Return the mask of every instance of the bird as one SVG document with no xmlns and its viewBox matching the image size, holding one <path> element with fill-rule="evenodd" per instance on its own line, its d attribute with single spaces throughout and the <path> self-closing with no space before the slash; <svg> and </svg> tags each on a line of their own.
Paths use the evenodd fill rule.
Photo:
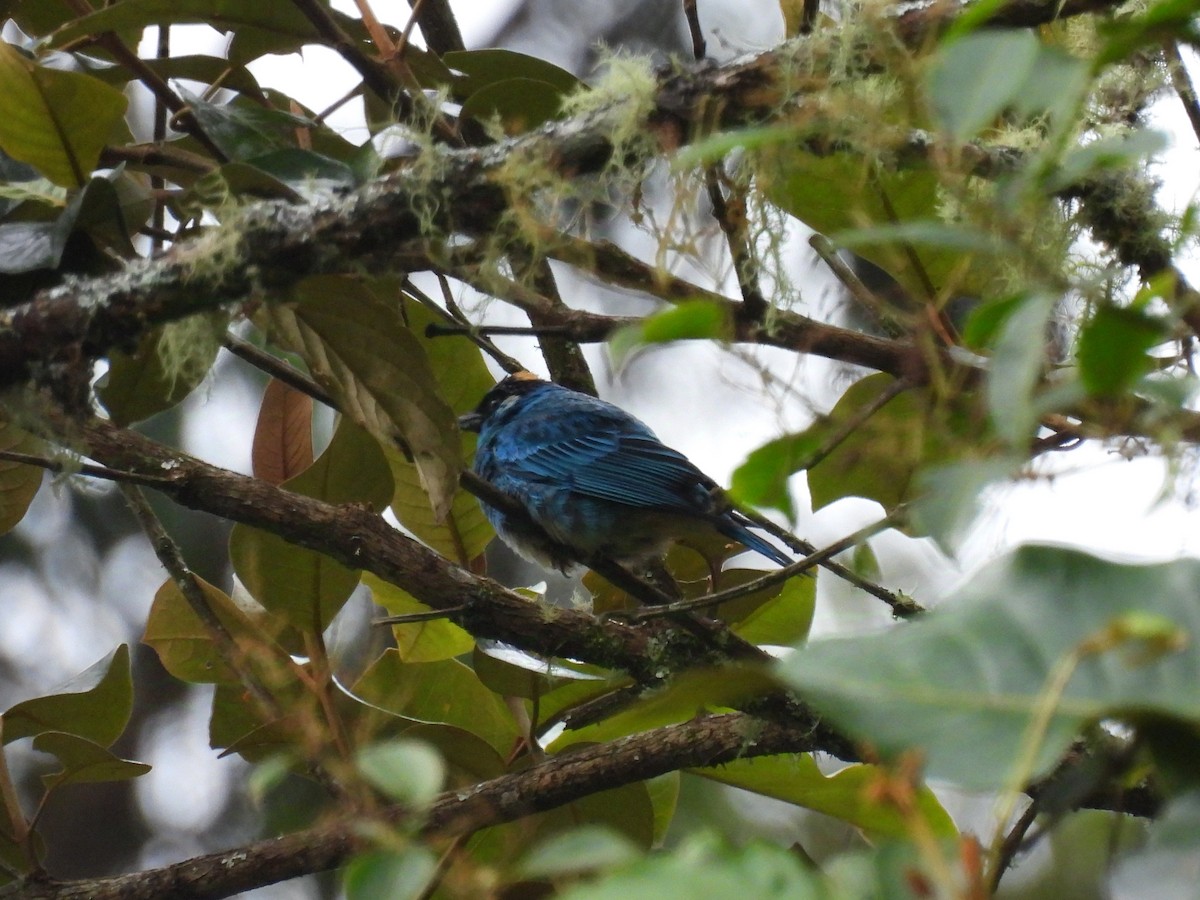
<svg viewBox="0 0 1200 900">
<path fill-rule="evenodd" d="M 643 563 L 658 557 L 675 540 L 714 531 L 785 567 L 793 560 L 749 529 L 753 522 L 729 504 L 719 486 L 678 451 L 663 444 L 645 423 L 613 404 L 520 371 L 503 379 L 487 392 L 473 412 L 459 417 L 460 429 L 479 433 L 472 471 L 516 502 L 508 513 L 481 500 L 484 513 L 502 539 L 525 558 L 566 573 L 587 560 L 601 558 L 628 565 Z M 514 514 L 517 503 L 526 515 Z"/>
</svg>

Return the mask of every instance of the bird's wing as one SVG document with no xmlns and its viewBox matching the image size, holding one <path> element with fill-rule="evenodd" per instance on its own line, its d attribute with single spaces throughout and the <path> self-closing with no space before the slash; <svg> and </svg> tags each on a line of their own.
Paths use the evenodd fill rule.
<svg viewBox="0 0 1200 900">
<path fill-rule="evenodd" d="M 509 466 L 518 466 L 525 475 L 540 479 L 550 479 L 580 494 L 637 507 L 646 507 L 702 516 L 708 512 L 708 489 L 714 484 L 680 453 L 664 445 L 653 437 L 639 434 L 600 434 L 590 433 L 542 444 L 505 462 Z"/>
</svg>

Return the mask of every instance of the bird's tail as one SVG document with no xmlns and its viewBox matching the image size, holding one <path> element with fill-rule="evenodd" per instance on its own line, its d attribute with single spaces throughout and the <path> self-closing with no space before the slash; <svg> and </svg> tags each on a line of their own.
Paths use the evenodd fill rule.
<svg viewBox="0 0 1200 900">
<path fill-rule="evenodd" d="M 780 550 L 749 530 L 747 526 L 754 524 L 749 519 L 735 510 L 730 510 L 719 522 L 717 527 L 721 534 L 741 543 L 752 550 L 782 566 L 786 566 L 795 561 Z"/>
</svg>

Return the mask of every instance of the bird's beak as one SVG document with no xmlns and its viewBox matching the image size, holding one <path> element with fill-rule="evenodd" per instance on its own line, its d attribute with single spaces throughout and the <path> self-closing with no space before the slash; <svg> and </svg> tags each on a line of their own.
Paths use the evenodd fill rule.
<svg viewBox="0 0 1200 900">
<path fill-rule="evenodd" d="M 457 420 L 460 430 L 477 433 L 480 431 L 483 419 L 479 413 L 475 411 L 461 415 Z"/>
</svg>

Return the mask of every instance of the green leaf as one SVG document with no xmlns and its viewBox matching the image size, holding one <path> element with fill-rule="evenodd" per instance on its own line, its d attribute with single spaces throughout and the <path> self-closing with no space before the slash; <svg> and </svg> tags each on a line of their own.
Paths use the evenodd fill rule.
<svg viewBox="0 0 1200 900">
<path fill-rule="evenodd" d="M 439 872 L 437 857 L 428 849 L 416 843 L 398 851 L 379 851 L 361 854 L 353 858 L 343 869 L 343 887 L 347 900 L 411 900 L 426 896 Z"/>
<path fill-rule="evenodd" d="M 182 95 L 195 119 L 205 133 L 230 160 L 245 161 L 295 147 L 295 129 L 315 127 L 311 120 L 281 110 L 265 108 L 255 103 L 239 99 L 223 104 L 210 103 L 183 90 Z"/>
<path fill-rule="evenodd" d="M 454 658 L 470 652 L 475 646 L 475 638 L 463 629 L 447 619 L 435 619 L 429 621 L 391 626 L 397 645 L 396 651 L 404 662 L 430 662 Z M 371 589 L 374 601 L 393 615 L 400 615 L 430 611 L 431 607 L 418 601 L 406 592 L 370 573 L 364 573 L 363 582 Z"/>
<path fill-rule="evenodd" d="M 992 347 L 1002 327 L 1015 310 L 1019 308 L 1027 298 L 1025 294 L 1016 294 L 1002 297 L 981 303 L 971 311 L 962 334 L 964 344 L 968 347 L 979 350 Z"/>
<path fill-rule="evenodd" d="M 56 756 L 63 768 L 59 771 L 43 775 L 43 781 L 48 791 L 66 784 L 108 782 L 126 780 L 137 777 L 151 770 L 151 765 L 119 758 L 98 744 L 73 734 L 58 732 L 44 732 L 34 737 L 33 749 Z"/>
<path fill-rule="evenodd" d="M 152 26 L 197 23 L 209 24 L 218 30 L 238 30 L 244 27 L 254 27 L 315 42 L 318 38 L 317 29 L 294 4 L 277 2 L 244 3 L 240 0 L 124 0 L 118 3 L 68 22 L 50 36 L 50 44 L 61 47 L 82 38 L 106 31 L 138 30 Z"/>
<path fill-rule="evenodd" d="M 647 791 L 653 811 L 653 830 L 651 846 L 661 848 L 674 819 L 681 791 L 682 778 L 680 772 L 673 771 L 642 782 Z"/>
<path fill-rule="evenodd" d="M 44 473 L 40 467 L 0 459 L 0 535 L 9 532 L 22 520 L 43 482 Z M 0 422 L 0 449 L 11 452 L 40 455 L 46 451 L 42 442 L 27 432 L 8 422 Z"/>
<path fill-rule="evenodd" d="M 109 370 L 96 382 L 97 395 L 116 423 L 123 426 L 141 421 L 178 404 L 203 381 L 216 359 L 229 317 L 225 312 L 153 328 L 143 333 L 132 353 L 113 350 L 109 357 Z M 189 359 L 168 358 L 180 349 L 180 341 L 173 336 L 184 337 L 192 354 Z"/>
<path fill-rule="evenodd" d="M 570 746 L 581 742 L 600 743 L 619 737 L 685 721 L 703 711 L 726 710 L 744 699 L 770 690 L 771 680 L 764 672 L 747 667 L 728 667 L 719 669 L 690 670 L 681 674 L 666 687 L 655 691 L 600 722 L 562 733 L 549 747 L 551 752 L 557 753 Z"/>
<path fill-rule="evenodd" d="M 936 611 L 882 634 L 809 643 L 781 664 L 780 675 L 838 727 L 887 756 L 920 747 L 930 774 L 976 790 L 1005 787 L 1014 776 L 1037 777 L 1051 767 L 1084 725 L 1101 718 L 1148 713 L 1200 720 L 1200 698 L 1192 688 L 1200 674 L 1200 607 L 1196 606 L 1194 586 L 1200 578 L 1200 564 L 1190 560 L 1150 566 L 1120 566 L 1071 549 L 1026 547 L 986 567 Z M 1146 640 L 1124 623 L 1145 614 L 1164 618 L 1174 630 L 1172 640 Z M 1068 663 L 1066 683 L 1060 694 L 1048 687 Z M 1030 733 L 1030 722 L 1048 712 L 1043 729 Z M 1030 752 L 1029 767 L 1018 766 L 1019 755 Z"/>
<path fill-rule="evenodd" d="M 808 484 L 814 511 L 848 495 L 875 500 L 889 511 L 917 494 L 916 475 L 922 468 L 959 453 L 959 444 L 977 441 L 979 429 L 971 425 L 967 416 L 947 404 L 938 404 L 930 391 L 919 389 L 899 393 L 856 428 L 823 459 L 808 469 Z M 849 388 L 827 416 L 804 432 L 814 445 L 822 445 L 893 383 L 891 376 L 879 373 L 860 380 Z"/>
<path fill-rule="evenodd" d="M 514 78 L 490 84 L 472 93 L 461 108 L 461 115 L 485 124 L 497 118 L 506 135 L 513 136 L 526 133 L 557 117 L 560 111 L 562 98 L 553 85 L 547 82 L 528 78 Z"/>
<path fill-rule="evenodd" d="M 802 133 L 793 144 L 763 148 L 757 176 L 768 199 L 818 232 L 854 242 L 856 252 L 893 276 L 913 300 L 930 300 L 951 290 L 959 294 L 986 296 L 994 292 L 993 281 L 997 266 L 989 257 L 1007 248 L 993 238 L 940 218 L 938 175 L 930 170 L 890 170 L 849 153 L 814 156 L 796 149 Z"/>
<path fill-rule="evenodd" d="M 736 149 L 752 150 L 777 144 L 795 144 L 799 137 L 799 131 L 793 124 L 755 127 L 713 134 L 688 144 L 677 151 L 672 159 L 672 169 L 678 171 L 715 163 Z"/>
<path fill-rule="evenodd" d="M 386 448 L 385 453 L 395 485 L 392 509 L 400 523 L 422 542 L 444 556 L 464 566 L 479 558 L 496 535 L 474 496 L 463 490 L 456 490 L 449 511 L 439 523 L 430 504 L 430 497 L 424 488 L 417 467 L 396 449 Z M 464 457 L 473 448 L 476 437 L 463 435 L 462 446 Z"/>
<path fill-rule="evenodd" d="M 385 509 L 393 490 L 389 469 L 376 439 L 352 421 L 342 417 L 338 422 L 330 443 L 310 467 L 282 484 L 284 489 L 333 504 L 357 504 L 378 510 Z"/>
<path fill-rule="evenodd" d="M 465 776 L 473 782 L 477 782 L 497 777 L 507 771 L 507 765 L 496 749 L 479 736 L 459 727 L 443 724 L 427 724 L 409 725 L 405 723 L 400 735 L 405 740 L 419 742 L 435 748 L 445 762 L 457 776 Z"/>
<path fill-rule="evenodd" d="M 426 807 L 442 789 L 446 774 L 442 757 L 429 744 L 409 739 L 397 739 L 381 743 L 371 744 L 359 751 L 356 758 L 358 770 L 368 782 L 384 793 L 390 800 L 401 803 L 412 810 Z"/>
<path fill-rule="evenodd" d="M 456 490 L 450 510 L 441 522 L 436 519 L 428 494 L 422 486 L 417 467 L 398 450 L 387 448 L 386 453 L 396 487 L 391 507 L 401 524 L 423 542 L 446 557 L 464 566 L 478 558 L 494 537 L 494 532 L 475 497 L 463 490 Z M 410 330 L 424 349 L 441 393 L 456 414 L 470 411 L 494 384 L 479 348 L 465 337 L 451 336 L 429 338 L 425 329 L 443 320 L 421 304 L 412 301 L 404 303 L 404 315 Z M 474 447 L 475 434 L 463 434 L 461 446 L 465 458 Z"/>
<path fill-rule="evenodd" d="M 302 630 L 323 631 L 359 583 L 359 573 L 316 551 L 297 546 L 272 533 L 238 524 L 230 534 L 230 554 L 234 570 L 251 595 L 266 608 Z M 339 423 L 329 446 L 308 469 L 281 485 L 284 489 L 335 504 L 357 503 L 383 509 L 392 494 L 391 476 L 376 440 L 352 422 L 345 418 Z"/>
<path fill-rule="evenodd" d="M 1170 335 L 1169 327 L 1164 321 L 1139 309 L 1106 306 L 1098 308 L 1081 331 L 1077 353 L 1081 380 L 1091 396 L 1114 397 L 1126 391 L 1143 375 L 1152 369 L 1153 361 L 1147 354 L 1150 349 L 1168 339 Z"/>
<path fill-rule="evenodd" d="M 474 647 L 472 667 L 482 683 L 498 695 L 509 697 L 519 697 L 532 700 L 546 695 L 571 680 L 581 679 L 596 682 L 605 683 L 601 676 L 585 676 L 565 667 L 501 645 L 485 642 Z"/>
<path fill-rule="evenodd" d="M 764 843 L 756 843 L 737 848 L 705 846 L 701 840 L 694 840 L 672 852 L 650 855 L 603 879 L 576 886 L 560 894 L 561 900 L 648 900 L 667 897 L 724 898 L 747 897 L 756 900 L 826 900 L 830 896 L 821 888 L 818 875 L 807 873 L 796 855 L 783 847 Z"/>
<path fill-rule="evenodd" d="M 853 572 L 861 577 L 871 581 L 879 581 L 883 576 L 877 556 L 867 540 L 856 546 L 853 551 L 850 567 Z"/>
<path fill-rule="evenodd" d="M 156 652 L 163 667 L 173 676 L 189 683 L 216 683 L 235 684 L 240 682 L 215 647 L 210 634 L 172 579 L 167 579 L 155 594 L 141 641 Z M 252 610 L 237 606 L 227 594 L 196 576 L 197 582 L 220 621 L 234 639 L 250 638 L 261 644 L 269 642 L 279 633 L 282 623 L 269 618 L 264 609 Z"/>
<path fill-rule="evenodd" d="M 692 300 L 681 302 L 643 319 L 636 324 L 619 329 L 610 339 L 609 352 L 615 367 L 621 368 L 632 352 L 641 345 L 689 339 L 708 339 L 727 341 L 732 337 L 733 325 L 731 314 L 728 308 L 721 304 L 706 300 Z"/>
<path fill-rule="evenodd" d="M 641 858 L 643 854 L 639 847 L 622 834 L 598 825 L 585 825 L 562 834 L 554 835 L 532 847 L 516 865 L 516 874 L 525 879 L 553 878 L 623 865 Z"/>
<path fill-rule="evenodd" d="M 1055 46 L 1039 45 L 1037 57 L 1012 101 L 1013 110 L 1028 119 L 1049 115 L 1054 134 L 1061 134 L 1075 122 L 1077 111 L 1092 83 L 1092 62 L 1072 55 Z"/>
<path fill-rule="evenodd" d="M 1058 167 L 1049 174 L 1046 180 L 1046 190 L 1051 192 L 1061 190 L 1084 179 L 1097 171 L 1131 167 L 1140 161 L 1165 149 L 1168 143 L 1165 133 L 1149 129 L 1143 129 L 1126 134 L 1107 135 L 1076 148 L 1065 156 Z"/>
<path fill-rule="evenodd" d="M 21 2 L 21 0 L 3 0 L 0 4 L 0 14 L 6 18 L 10 17 L 18 24 L 25 35 L 42 36 L 76 17 L 78 13 L 70 7 L 69 0 L 41 0 L 41 2 Z"/>
<path fill-rule="evenodd" d="M 103 747 L 109 747 L 122 734 L 131 714 L 133 696 L 128 645 L 123 644 L 60 688 L 56 693 L 18 703 L 3 714 L 3 742 L 7 744 L 24 737 L 35 736 L 48 732 L 62 732 L 91 741 Z"/>
<path fill-rule="evenodd" d="M 453 502 L 462 463 L 460 440 L 453 411 L 441 395 L 433 370 L 419 340 L 406 326 L 396 303 L 384 301 L 358 279 L 341 276 L 317 276 L 304 279 L 293 292 L 298 301 L 291 307 L 273 303 L 266 312 L 277 341 L 303 358 L 315 379 L 337 399 L 344 413 L 373 434 L 385 447 L 399 442 L 412 456 L 437 521 L 444 520 Z"/>
<path fill-rule="evenodd" d="M 286 147 L 247 159 L 247 163 L 301 192 L 313 190 L 314 185 L 324 185 L 326 189 L 353 186 L 359 181 L 354 170 L 344 162 L 319 153 L 294 147 Z"/>
<path fill-rule="evenodd" d="M 999 436 L 1012 446 L 1022 448 L 1028 444 L 1037 421 L 1038 412 L 1034 402 L 1034 392 L 1041 380 L 1047 361 L 1047 328 L 1057 300 L 1050 294 L 1033 294 L 1025 299 L 1008 317 L 999 332 L 989 368 L 986 393 L 991 420 Z"/>
<path fill-rule="evenodd" d="M 510 713 L 498 697 L 482 685 L 471 669 L 454 660 L 411 664 L 405 664 L 395 650 L 388 650 L 375 662 L 354 687 L 353 694 L 373 705 L 399 716 L 425 723 L 443 723 L 457 726 L 482 738 L 503 755 L 508 754 L 520 733 Z"/>
<path fill-rule="evenodd" d="M 249 762 L 260 762 L 280 754 L 287 755 L 295 752 L 296 740 L 294 724 L 283 721 L 263 722 L 241 684 L 218 684 L 214 690 L 209 723 L 209 743 L 212 748 L 224 750 L 223 756 L 236 752 Z"/>
<path fill-rule="evenodd" d="M 655 814 L 646 786 L 643 782 L 636 782 L 586 796 L 552 813 L 547 819 L 554 824 L 550 826 L 551 833 L 560 833 L 577 824 L 597 824 L 611 829 L 629 838 L 638 847 L 646 851 L 650 848 L 654 833 Z"/>
<path fill-rule="evenodd" d="M 1095 61 L 1098 66 L 1107 65 L 1124 59 L 1146 44 L 1159 44 L 1165 39 L 1176 40 L 1195 44 L 1200 38 L 1196 25 L 1194 0 L 1160 0 L 1143 9 L 1141 15 L 1113 17 L 1111 21 L 1101 21 L 1097 23 L 1101 35 L 1109 39 Z"/>
<path fill-rule="evenodd" d="M 988 488 L 1013 478 L 1020 469 L 1022 462 L 1018 457 L 1000 457 L 991 459 L 943 463 L 924 470 L 918 476 L 917 488 L 919 496 L 911 508 L 911 521 L 915 531 L 933 538 L 947 555 L 955 555 L 982 507 L 981 497 Z"/>
<path fill-rule="evenodd" d="M 777 596 L 767 601 L 733 626 L 733 631 L 745 640 L 756 645 L 790 645 L 802 640 L 809 634 L 815 610 L 817 577 L 805 574 L 788 579 Z"/>
<path fill-rule="evenodd" d="M 277 615 L 304 632 L 322 633 L 359 584 L 359 573 L 318 552 L 299 547 L 272 533 L 237 523 L 231 532 L 229 543 L 230 558 L 235 572 L 249 593 L 270 612 Z"/>
<path fill-rule="evenodd" d="M 912 822 L 897 809 L 896 805 L 873 794 L 870 788 L 889 777 L 881 768 L 869 765 L 851 765 L 830 776 L 823 775 L 809 753 L 736 760 L 718 767 L 693 769 L 688 771 L 718 782 L 784 801 L 838 818 L 864 830 L 873 838 L 911 838 L 913 831 Z M 936 838 L 954 838 L 958 833 L 952 819 L 929 788 L 922 785 L 916 796 L 916 811 Z"/>
<path fill-rule="evenodd" d="M 903 245 L 915 248 L 924 248 L 958 254 L 972 252 L 996 254 L 1007 248 L 995 235 L 959 224 L 950 224 L 935 220 L 918 219 L 911 221 L 875 225 L 863 228 L 843 230 L 832 233 L 829 238 L 839 246 L 859 252 L 866 251 L 877 245 Z"/>
<path fill-rule="evenodd" d="M 0 148 L 14 159 L 31 164 L 50 180 L 67 187 L 82 187 L 98 163 L 100 153 L 124 115 L 127 101 L 122 92 L 88 75 L 39 66 L 9 44 L 0 42 Z"/>
<path fill-rule="evenodd" d="M 780 509 L 794 522 L 795 512 L 788 483 L 791 476 L 809 465 L 824 436 L 822 430 L 809 430 L 801 433 L 785 435 L 769 442 L 754 450 L 732 475 L 730 495 L 736 502 L 748 506 Z"/>
<path fill-rule="evenodd" d="M 185 193 L 175 201 L 174 207 L 181 215 L 197 217 L 208 211 L 216 211 L 228 207 L 232 200 L 239 198 L 264 199 L 280 199 L 295 203 L 304 202 L 300 192 L 276 177 L 246 162 L 229 162 L 195 179 Z"/>
<path fill-rule="evenodd" d="M 454 80 L 454 94 L 457 99 L 464 100 L 488 86 L 511 79 L 525 79 L 549 84 L 556 95 L 564 95 L 586 87 L 584 83 L 571 73 L 543 59 L 506 49 L 486 48 L 485 49 L 447 52 L 443 57 L 445 64 L 457 73 Z"/>
<path fill-rule="evenodd" d="M 992 121 L 1019 96 L 1022 87 L 1033 70 L 1039 54 L 1039 43 L 1031 32 L 988 30 L 967 35 L 943 47 L 929 75 L 928 90 L 931 104 L 944 129 L 960 141 L 972 137 Z"/>
</svg>

